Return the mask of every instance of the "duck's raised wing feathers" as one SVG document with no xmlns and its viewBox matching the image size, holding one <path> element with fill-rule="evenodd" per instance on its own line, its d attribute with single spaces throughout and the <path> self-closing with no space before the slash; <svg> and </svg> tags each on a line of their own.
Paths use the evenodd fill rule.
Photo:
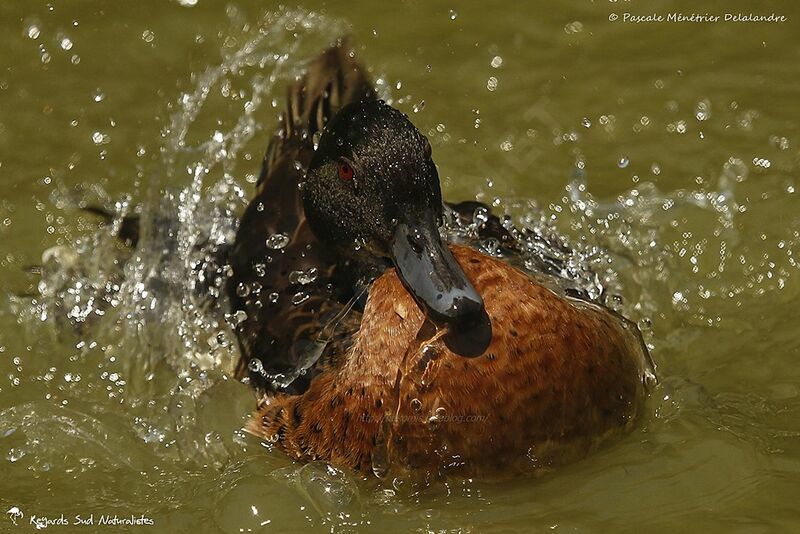
<svg viewBox="0 0 800 534">
<path fill-rule="evenodd" d="M 303 76 L 289 86 L 286 108 L 264 158 L 256 194 L 242 218 L 234 246 L 229 256 L 233 273 L 228 282 L 228 292 L 234 313 L 242 310 L 244 318 L 236 327 L 242 353 L 237 372 L 240 378 L 247 376 L 260 391 L 303 391 L 314 374 L 313 367 L 295 380 L 275 380 L 277 376 L 289 377 L 299 368 L 306 366 L 311 350 L 319 350 L 313 345 L 327 323 L 339 313 L 353 296 L 352 273 L 347 265 L 338 264 L 308 229 L 303 209 L 300 186 L 314 151 L 314 137 L 343 106 L 355 101 L 375 98 L 375 92 L 364 71 L 356 61 L 347 40 L 343 40 L 314 59 Z M 330 343 L 344 342 L 358 325 L 360 317 L 349 316 L 339 325 Z M 296 275 L 300 272 L 313 275 Z"/>
</svg>

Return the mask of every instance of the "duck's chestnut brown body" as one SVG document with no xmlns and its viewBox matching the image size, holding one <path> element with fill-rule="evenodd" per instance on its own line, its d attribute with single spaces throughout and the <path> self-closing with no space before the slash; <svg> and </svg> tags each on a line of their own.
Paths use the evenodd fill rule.
<svg viewBox="0 0 800 534">
<path fill-rule="evenodd" d="M 469 359 L 450 352 L 393 270 L 385 272 L 372 286 L 361 324 L 350 351 L 335 365 L 318 376 L 303 395 L 275 395 L 264 399 L 248 430 L 270 441 L 291 456 L 302 461 L 319 460 L 366 471 L 405 468 L 421 468 L 469 473 L 491 471 L 496 468 L 533 469 L 582 456 L 606 437 L 628 428 L 644 402 L 649 359 L 637 329 L 605 308 L 560 296 L 506 263 L 465 247 L 454 246 L 451 251 L 481 296 L 493 325 L 493 337 L 485 353 Z"/>
<path fill-rule="evenodd" d="M 216 251 L 231 272 L 225 283 L 242 355 L 235 375 L 251 383 L 261 400 L 246 428 L 300 461 L 323 460 L 339 466 L 378 473 L 409 469 L 436 474 L 529 471 L 580 458 L 610 436 L 628 430 L 642 407 L 653 368 L 637 327 L 609 309 L 549 289 L 508 263 L 463 246 L 448 245 L 439 234 L 446 204 L 462 225 L 473 225 L 477 208 L 484 211 L 486 223 L 473 227 L 478 238 L 495 240 L 509 258 L 522 252 L 511 233 L 484 205 L 473 202 L 444 204 L 430 144 L 404 115 L 380 100 L 345 41 L 323 52 L 289 88 L 287 107 L 265 157 L 256 193 L 240 223 L 234 244 Z M 135 247 L 139 235 L 138 218 L 125 218 L 119 236 Z M 111 221 L 106 211 L 91 209 Z M 360 297 L 369 290 L 365 307 Z"/>
</svg>

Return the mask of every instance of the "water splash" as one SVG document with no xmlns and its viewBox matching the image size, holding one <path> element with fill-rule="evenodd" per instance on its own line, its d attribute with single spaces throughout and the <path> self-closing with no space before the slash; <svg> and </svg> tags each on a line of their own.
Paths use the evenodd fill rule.
<svg viewBox="0 0 800 534">
<path fill-rule="evenodd" d="M 236 8 L 230 8 L 230 42 L 241 43 L 236 47 L 223 49 L 223 60 L 193 77 L 192 86 L 166 107 L 170 113 L 168 124 L 162 129 L 162 146 L 138 196 L 141 213 L 132 214 L 130 197 L 114 205 L 99 187 L 71 192 L 60 186 L 50 199 L 58 209 L 72 210 L 89 205 L 113 206 L 113 219 L 107 229 L 65 239 L 69 244 L 52 248 L 43 254 L 39 294 L 30 300 L 18 299 L 14 307 L 19 323 L 51 331 L 55 337 L 97 362 L 97 378 L 84 373 L 80 385 L 70 380 L 71 387 L 88 387 L 96 380 L 109 382 L 108 397 L 127 405 L 126 411 L 135 418 L 134 428 L 142 441 L 158 448 L 158 454 L 178 460 L 220 465 L 241 440 L 235 435 L 252 406 L 252 394 L 240 383 L 229 397 L 240 400 L 241 421 L 226 414 L 224 432 L 202 430 L 213 399 L 228 387 L 238 355 L 233 328 L 244 318 L 229 313 L 223 289 L 229 269 L 224 260 L 225 248 L 234 241 L 239 215 L 249 199 L 243 183 L 254 182 L 265 143 L 261 124 L 272 126 L 271 100 L 276 88 L 290 80 L 308 58 L 346 31 L 344 23 L 312 12 L 282 9 L 267 14 L 256 24 L 242 22 Z M 123 246 L 114 238 L 130 214 L 139 217 L 140 235 L 135 251 Z M 314 279 L 316 272 L 297 273 L 300 282 Z M 211 118 L 217 124 L 211 132 L 200 126 Z M 115 143 L 99 131 L 94 142 Z"/>
</svg>

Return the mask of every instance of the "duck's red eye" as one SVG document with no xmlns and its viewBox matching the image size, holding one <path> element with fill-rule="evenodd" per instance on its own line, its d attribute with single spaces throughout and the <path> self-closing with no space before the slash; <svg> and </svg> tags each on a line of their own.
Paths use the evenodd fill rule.
<svg viewBox="0 0 800 534">
<path fill-rule="evenodd" d="M 338 172 L 339 176 L 342 180 L 349 181 L 353 179 L 354 175 L 354 171 L 352 167 L 348 163 L 344 162 L 340 162 L 338 166 Z"/>
</svg>

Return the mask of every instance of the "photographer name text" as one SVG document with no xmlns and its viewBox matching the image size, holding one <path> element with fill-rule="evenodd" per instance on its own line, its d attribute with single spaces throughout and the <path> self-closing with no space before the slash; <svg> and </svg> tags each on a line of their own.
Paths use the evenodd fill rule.
<svg viewBox="0 0 800 534">
<path fill-rule="evenodd" d="M 773 13 L 765 14 L 743 13 L 682 13 L 678 12 L 662 13 L 637 14 L 626 12 L 621 15 L 613 13 L 609 16 L 609 20 L 613 22 L 619 20 L 623 22 L 636 24 L 645 23 L 719 23 L 723 22 L 732 23 L 783 23 L 789 21 L 786 16 Z"/>
</svg>

